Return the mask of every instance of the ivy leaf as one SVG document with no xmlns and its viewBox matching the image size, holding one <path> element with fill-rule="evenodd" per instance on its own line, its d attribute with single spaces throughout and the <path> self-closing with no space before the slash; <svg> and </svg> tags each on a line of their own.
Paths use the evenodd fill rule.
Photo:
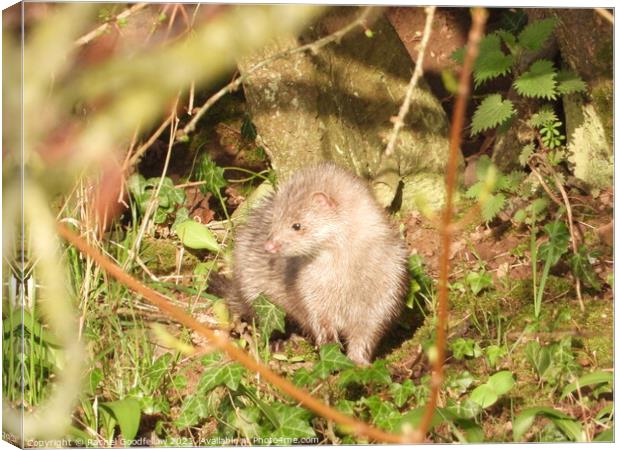
<svg viewBox="0 0 620 450">
<path fill-rule="evenodd" d="M 302 367 L 302 368 L 298 369 L 293 376 L 293 383 L 298 386 L 307 386 L 312 384 L 318 379 L 313 374 L 309 372 L 306 368 Z"/>
<path fill-rule="evenodd" d="M 268 339 L 275 330 L 285 332 L 285 313 L 283 309 L 269 301 L 264 295 L 261 295 L 252 302 L 258 319 L 258 328 L 262 336 Z"/>
<path fill-rule="evenodd" d="M 489 195 L 485 200 L 482 205 L 481 211 L 483 219 L 488 222 L 494 218 L 504 207 L 506 199 L 503 193 L 499 193 L 494 195 Z"/>
<path fill-rule="evenodd" d="M 415 386 L 412 380 L 408 379 L 409 380 L 405 380 L 403 384 L 396 383 L 392 383 L 389 388 L 390 395 L 393 397 L 394 403 L 397 407 L 402 407 L 407 401 L 415 392 Z"/>
<path fill-rule="evenodd" d="M 321 347 L 319 351 L 320 361 L 315 366 L 313 373 L 320 377 L 321 379 L 325 379 L 331 373 L 340 370 L 354 367 L 354 363 L 342 353 L 338 344 L 334 343 L 329 343 Z"/>
<path fill-rule="evenodd" d="M 555 27 L 557 22 L 555 18 L 547 18 L 547 19 L 536 21 L 526 26 L 519 35 L 519 44 L 526 49 L 533 51 L 539 50 L 551 35 Z"/>
<path fill-rule="evenodd" d="M 503 100 L 500 94 L 494 94 L 485 98 L 475 111 L 472 122 L 472 136 L 488 129 L 493 128 L 505 122 L 515 114 L 514 105 L 510 100 Z"/>
<path fill-rule="evenodd" d="M 578 92 L 586 92 L 586 84 L 575 72 L 567 70 L 561 70 L 557 75 L 556 81 L 558 82 L 557 90 L 559 94 L 566 95 Z"/>
<path fill-rule="evenodd" d="M 220 385 L 225 384 L 230 390 L 237 390 L 242 377 L 245 372 L 245 368 L 238 363 L 227 363 L 222 365 L 213 365 L 205 370 L 198 384 L 197 390 L 203 394 L 210 391 Z"/>
<path fill-rule="evenodd" d="M 539 257 L 541 261 L 545 261 L 547 258 L 551 258 L 551 264 L 554 265 L 558 262 L 561 256 L 567 251 L 570 238 L 568 229 L 565 223 L 559 220 L 556 220 L 549 224 L 545 225 L 544 229 L 549 237 L 549 241 L 541 245 L 539 251 Z"/>
<path fill-rule="evenodd" d="M 542 59 L 533 63 L 528 71 L 519 76 L 514 83 L 514 87 L 519 94 L 526 97 L 552 99 L 556 99 L 556 72 L 552 62 L 548 60 Z"/>
<path fill-rule="evenodd" d="M 200 188 L 203 193 L 210 192 L 216 196 L 220 196 L 220 190 L 228 184 L 224 176 L 224 169 L 216 165 L 208 153 L 204 153 L 198 163 L 196 171 L 196 180 L 206 182 Z"/>
<path fill-rule="evenodd" d="M 394 430 L 401 421 L 402 415 L 393 405 L 383 400 L 376 395 L 363 399 L 363 403 L 368 406 L 371 414 L 373 423 L 379 427 L 390 431 Z"/>
<path fill-rule="evenodd" d="M 301 438 L 316 437 L 316 433 L 310 423 L 311 418 L 313 417 L 312 413 L 301 407 L 290 406 L 277 402 L 271 405 L 273 411 L 279 423 L 277 429 L 273 432 L 273 436 L 283 437 L 292 439 Z"/>
<path fill-rule="evenodd" d="M 579 248 L 577 253 L 571 256 L 570 262 L 572 271 L 584 284 L 598 291 L 601 291 L 601 284 L 591 264 L 587 248 L 582 244 Z"/>
<path fill-rule="evenodd" d="M 486 81 L 492 79 L 505 75 L 509 73 L 514 62 L 514 59 L 512 55 L 506 55 L 500 50 L 494 50 L 486 53 L 481 53 L 477 59 L 474 68 L 474 79 L 476 88 Z"/>
</svg>

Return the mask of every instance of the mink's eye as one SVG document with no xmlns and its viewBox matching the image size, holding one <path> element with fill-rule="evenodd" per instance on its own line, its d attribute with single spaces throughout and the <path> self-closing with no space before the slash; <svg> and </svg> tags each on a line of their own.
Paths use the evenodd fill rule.
<svg viewBox="0 0 620 450">
<path fill-rule="evenodd" d="M 296 231 L 299 231 L 301 228 L 301 224 L 299 223 L 295 223 L 292 225 L 292 229 Z"/>
</svg>

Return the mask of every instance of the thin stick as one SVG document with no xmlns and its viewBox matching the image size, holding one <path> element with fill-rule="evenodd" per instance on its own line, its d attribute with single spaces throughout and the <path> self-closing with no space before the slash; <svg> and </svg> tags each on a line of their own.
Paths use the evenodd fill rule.
<svg viewBox="0 0 620 450">
<path fill-rule="evenodd" d="M 610 12 L 603 8 L 594 8 L 597 13 L 602 17 L 608 21 L 613 27 L 614 24 L 614 17 Z"/>
<path fill-rule="evenodd" d="M 547 184 L 538 170 L 531 164 L 529 164 L 529 166 L 531 170 L 535 175 L 538 179 L 541 184 L 541 185 L 546 192 L 553 201 L 560 206 L 563 206 L 563 202 L 553 193 Z"/>
<path fill-rule="evenodd" d="M 147 6 L 147 3 L 137 3 L 130 8 L 125 10 L 117 15 L 113 20 L 110 20 L 88 33 L 82 36 L 75 41 L 74 44 L 75 47 L 79 47 L 84 45 L 88 43 L 102 34 L 112 25 L 117 23 L 119 19 L 124 19 Z"/>
<path fill-rule="evenodd" d="M 443 366 L 445 355 L 446 331 L 448 319 L 448 280 L 450 265 L 449 259 L 452 230 L 451 222 L 453 205 L 453 194 L 455 189 L 458 161 L 458 154 L 461 141 L 467 100 L 470 90 L 470 77 L 474 62 L 477 56 L 479 44 L 483 34 L 488 14 L 486 10 L 481 8 L 475 8 L 472 12 L 472 27 L 469 33 L 464 61 L 459 81 L 458 92 L 453 113 L 450 135 L 450 150 L 446 176 L 446 204 L 442 214 L 442 224 L 440 231 L 442 246 L 439 265 L 440 269 L 438 288 L 438 317 L 436 331 L 435 355 L 432 359 L 433 367 L 430 398 L 426 406 L 419 430 L 418 440 L 422 440 L 431 423 L 437 404 L 439 391 L 443 378 Z"/>
<path fill-rule="evenodd" d="M 573 221 L 572 210 L 568 197 L 564 188 L 558 177 L 553 172 L 554 181 L 562 196 L 567 212 L 568 221 L 569 229 L 571 240 L 571 244 L 574 256 L 578 254 L 577 244 L 575 236 Z M 574 274 L 575 278 L 575 286 L 581 312 L 585 312 L 585 307 L 582 296 L 580 280 L 576 273 Z"/>
<path fill-rule="evenodd" d="M 205 102 L 197 111 L 195 115 L 192 119 L 177 135 L 177 140 L 181 140 L 194 131 L 197 123 L 208 110 L 220 99 L 225 95 L 238 89 L 245 80 L 254 72 L 276 60 L 296 54 L 308 51 L 315 53 L 321 48 L 333 42 L 339 41 L 343 36 L 359 26 L 365 26 L 366 21 L 373 7 L 365 7 L 357 19 L 339 30 L 314 42 L 298 47 L 277 53 L 252 66 L 236 79 L 222 88 Z"/>
<path fill-rule="evenodd" d="M 296 400 L 309 409 L 324 417 L 347 427 L 351 433 L 360 436 L 365 436 L 377 442 L 400 443 L 407 442 L 403 436 L 385 432 L 370 425 L 338 412 L 322 402 L 312 397 L 305 391 L 298 388 L 292 383 L 276 374 L 264 365 L 258 362 L 244 351 L 231 343 L 225 334 L 216 332 L 193 318 L 156 291 L 148 287 L 125 272 L 117 265 L 94 248 L 87 244 L 84 240 L 62 224 L 58 223 L 57 228 L 58 233 L 82 253 L 89 256 L 102 268 L 109 274 L 120 282 L 140 295 L 178 322 L 207 338 L 210 344 L 227 353 L 231 359 L 238 361 L 250 370 L 259 374 L 266 380 Z"/>
<path fill-rule="evenodd" d="M 404 120 L 410 108 L 414 90 L 423 73 L 423 63 L 427 45 L 431 34 L 434 15 L 436 7 L 433 6 L 425 8 L 426 14 L 426 20 L 422 39 L 419 48 L 415 69 L 408 86 L 404 100 L 400 108 L 398 115 L 394 120 L 394 126 L 385 151 L 385 156 L 390 156 L 393 154 L 397 138 L 400 131 L 404 124 Z"/>
<path fill-rule="evenodd" d="M 174 115 L 172 113 L 160 126 L 147 141 L 138 148 L 135 153 L 127 163 L 123 165 L 123 171 L 126 171 L 127 168 L 135 164 L 141 157 L 153 144 L 168 126 L 169 126 L 173 119 Z"/>
</svg>

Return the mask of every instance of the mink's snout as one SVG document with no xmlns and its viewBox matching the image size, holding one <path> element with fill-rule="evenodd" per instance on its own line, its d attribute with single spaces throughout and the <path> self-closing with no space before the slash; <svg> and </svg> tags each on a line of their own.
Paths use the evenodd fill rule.
<svg viewBox="0 0 620 450">
<path fill-rule="evenodd" d="M 275 254 L 279 252 L 281 248 L 281 244 L 279 242 L 272 239 L 270 239 L 266 241 L 264 245 L 264 249 L 269 253 Z"/>
</svg>

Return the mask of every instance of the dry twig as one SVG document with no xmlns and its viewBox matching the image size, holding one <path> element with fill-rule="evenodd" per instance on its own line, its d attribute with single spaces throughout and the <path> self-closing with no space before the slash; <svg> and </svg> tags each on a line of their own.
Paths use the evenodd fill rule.
<svg viewBox="0 0 620 450">
<path fill-rule="evenodd" d="M 220 99 L 227 94 L 236 91 L 249 76 L 261 68 L 279 59 L 291 56 L 295 54 L 310 51 L 315 53 L 321 48 L 333 42 L 337 42 L 344 36 L 354 29 L 360 26 L 364 27 L 367 19 L 373 7 L 365 7 L 357 19 L 339 30 L 314 42 L 298 47 L 277 53 L 252 66 L 242 75 L 222 88 L 205 102 L 196 112 L 192 119 L 177 135 L 177 141 L 181 140 L 194 131 L 197 123 L 208 110 Z"/>
<path fill-rule="evenodd" d="M 115 25 L 119 20 L 125 19 L 131 15 L 142 9 L 148 5 L 147 3 L 138 3 L 127 9 L 115 16 L 113 20 L 110 20 L 93 30 L 77 39 L 74 44 L 75 47 L 79 47 L 84 45 L 88 43 L 102 34 L 111 26 Z"/>
<path fill-rule="evenodd" d="M 408 86 L 404 100 L 400 108 L 398 115 L 394 120 L 394 126 L 385 151 L 385 156 L 391 156 L 393 152 L 399 132 L 404 125 L 404 120 L 410 108 L 413 92 L 417 85 L 419 80 L 423 73 L 423 62 L 428 42 L 431 34 L 434 15 L 436 7 L 432 6 L 425 8 L 426 20 L 422 39 L 420 44 L 414 72 Z"/>
</svg>

